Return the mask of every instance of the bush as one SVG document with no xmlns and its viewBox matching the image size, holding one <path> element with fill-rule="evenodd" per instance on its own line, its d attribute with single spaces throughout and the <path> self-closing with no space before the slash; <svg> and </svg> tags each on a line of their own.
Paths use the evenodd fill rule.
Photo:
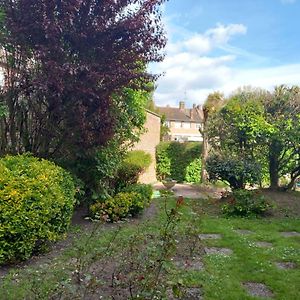
<svg viewBox="0 0 300 300">
<path fill-rule="evenodd" d="M 202 159 L 198 158 L 194 160 L 187 166 L 186 171 L 185 177 L 185 181 L 189 183 L 196 183 L 200 182 L 201 176 L 201 160 Z"/>
<path fill-rule="evenodd" d="M 261 175 L 261 169 L 259 164 L 252 160 L 247 158 L 239 157 L 234 157 L 229 154 L 221 153 L 223 154 L 214 154 L 209 157 L 207 161 L 207 171 L 209 175 L 210 180 L 214 181 L 217 180 L 225 181 L 229 183 L 232 189 L 244 189 L 246 184 L 251 184 L 251 185 L 260 183 Z"/>
<path fill-rule="evenodd" d="M 228 198 L 228 203 L 222 207 L 222 212 L 229 216 L 241 216 L 246 217 L 256 215 L 261 215 L 265 214 L 267 210 L 271 208 L 271 206 L 266 200 L 263 195 L 256 191 L 240 190 L 235 190 Z"/>
<path fill-rule="evenodd" d="M 10 156 L 0 159 L 0 264 L 25 259 L 30 256 L 48 241 L 54 241 L 60 238 L 63 233 L 68 229 L 73 210 L 75 190 L 74 184 L 70 175 L 63 169 L 48 161 L 35 158 L 29 155 L 20 155 L 18 156 Z"/>
<path fill-rule="evenodd" d="M 150 166 L 151 162 L 151 155 L 141 150 L 136 150 L 128 153 L 125 158 L 121 166 L 118 171 L 115 184 L 115 192 L 119 192 L 127 186 L 137 183 L 140 175 Z"/>
<path fill-rule="evenodd" d="M 93 217 L 97 219 L 114 222 L 118 221 L 126 217 L 131 214 L 133 215 L 137 213 L 144 208 L 142 197 L 139 193 L 133 192 L 119 192 L 116 196 L 112 198 L 108 198 L 105 202 L 98 202 L 90 206 L 90 210 Z"/>
<path fill-rule="evenodd" d="M 151 185 L 145 184 L 134 184 L 127 187 L 122 191 L 125 192 L 135 192 L 141 195 L 142 198 L 144 202 L 144 207 L 150 203 L 152 197 L 153 191 L 153 189 Z"/>
<path fill-rule="evenodd" d="M 187 169 L 190 165 L 192 163 L 200 157 L 201 153 L 201 142 L 187 142 L 183 143 L 173 142 L 163 142 L 158 145 L 156 151 L 157 169 L 157 178 L 161 180 L 165 179 L 166 177 L 170 177 L 174 180 L 181 182 L 186 180 Z M 191 180 L 195 178 L 191 173 L 192 171 L 192 167 L 190 167 L 188 176 L 189 182 L 193 182 Z M 197 173 L 196 169 L 194 169 Z"/>
</svg>

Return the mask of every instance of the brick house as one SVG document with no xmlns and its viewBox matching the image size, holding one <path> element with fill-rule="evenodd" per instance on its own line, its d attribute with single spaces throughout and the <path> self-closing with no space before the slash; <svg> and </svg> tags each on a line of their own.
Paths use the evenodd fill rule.
<svg viewBox="0 0 300 300">
<path fill-rule="evenodd" d="M 139 181 L 141 183 L 145 183 L 149 184 L 157 181 L 156 176 L 156 147 L 160 142 L 160 133 L 161 117 L 157 114 L 148 110 L 147 111 L 146 121 L 144 125 L 146 132 L 140 137 L 140 141 L 134 146 L 133 150 L 142 150 L 150 154 L 152 158 L 152 162 L 149 168 L 140 176 Z"/>
<path fill-rule="evenodd" d="M 202 123 L 203 117 L 202 107 L 194 104 L 192 108 L 185 108 L 185 102 L 181 101 L 178 108 L 168 106 L 164 107 L 157 107 L 160 114 L 165 116 L 166 120 L 166 124 L 169 128 L 170 131 L 168 136 L 164 138 L 166 140 L 183 142 L 186 141 L 202 141 L 202 137 L 199 131 L 199 129 Z"/>
</svg>

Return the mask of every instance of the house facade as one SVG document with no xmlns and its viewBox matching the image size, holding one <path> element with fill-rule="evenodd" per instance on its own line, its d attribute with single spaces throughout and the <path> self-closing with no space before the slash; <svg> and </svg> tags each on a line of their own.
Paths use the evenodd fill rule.
<svg viewBox="0 0 300 300">
<path fill-rule="evenodd" d="M 152 161 L 150 166 L 139 178 L 139 182 L 148 184 L 153 183 L 157 181 L 156 176 L 156 147 L 160 142 L 160 133 L 161 117 L 157 114 L 148 110 L 147 109 L 146 121 L 144 125 L 145 133 L 141 135 L 140 140 L 134 147 L 133 150 L 142 150 L 151 155 Z"/>
<path fill-rule="evenodd" d="M 168 106 L 164 107 L 157 107 L 160 114 L 165 116 L 166 119 L 165 124 L 169 129 L 169 133 L 168 136 L 164 137 L 164 140 L 184 142 L 187 141 L 202 141 L 202 136 L 199 130 L 202 126 L 203 114 L 202 107 L 194 104 L 192 108 L 185 108 L 185 101 L 179 102 L 179 107 L 172 107 Z"/>
</svg>

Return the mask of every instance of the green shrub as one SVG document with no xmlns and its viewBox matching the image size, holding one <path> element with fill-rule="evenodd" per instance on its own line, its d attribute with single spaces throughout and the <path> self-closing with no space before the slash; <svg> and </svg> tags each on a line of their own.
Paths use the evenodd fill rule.
<svg viewBox="0 0 300 300">
<path fill-rule="evenodd" d="M 134 184 L 126 187 L 123 191 L 124 192 L 135 192 L 141 195 L 143 200 L 145 204 L 144 206 L 148 205 L 150 202 L 152 197 L 153 191 L 153 189 L 151 185 L 147 184 Z"/>
<path fill-rule="evenodd" d="M 241 216 L 246 217 L 256 215 L 261 215 L 265 214 L 267 210 L 268 210 L 272 207 L 268 201 L 266 201 L 265 197 L 256 191 L 242 190 L 236 190 L 228 197 L 227 202 L 229 202 L 222 207 L 222 212 L 229 216 Z"/>
<path fill-rule="evenodd" d="M 189 183 L 196 183 L 200 182 L 201 176 L 201 160 L 202 159 L 199 158 L 195 159 L 187 166 L 186 171 L 185 177 L 185 181 Z"/>
<path fill-rule="evenodd" d="M 29 155 L 20 155 L 18 156 L 10 156 L 0 159 L 0 263 L 11 262 L 28 258 L 33 252 L 38 250 L 37 247 L 42 246 L 48 241 L 56 241 L 68 228 L 73 210 L 75 190 L 74 184 L 70 175 L 63 169 L 48 161 L 35 158 Z"/>
<path fill-rule="evenodd" d="M 151 155 L 141 150 L 136 150 L 128 153 L 125 158 L 120 168 L 119 168 L 115 183 L 115 192 L 119 192 L 127 186 L 133 184 L 137 183 L 140 175 L 150 166 L 151 162 Z"/>
<path fill-rule="evenodd" d="M 98 202 L 90 206 L 90 210 L 93 217 L 97 219 L 114 222 L 118 221 L 126 217 L 131 214 L 135 214 L 144 208 L 143 204 L 143 200 L 141 195 L 135 192 L 119 192 L 116 196 L 112 198 L 108 198 L 108 199 L 102 202 Z"/>
<path fill-rule="evenodd" d="M 240 189 L 245 188 L 245 184 L 259 184 L 261 180 L 261 169 L 260 165 L 253 160 L 248 158 L 233 156 L 229 154 L 224 153 L 220 154 L 214 154 L 209 157 L 207 161 L 207 166 L 206 168 L 209 175 L 210 180 L 214 181 L 217 180 L 225 181 L 229 183 L 232 189 Z"/>
<path fill-rule="evenodd" d="M 165 179 L 166 177 L 170 177 L 174 180 L 181 182 L 186 181 L 186 174 L 188 166 L 195 160 L 199 158 L 201 154 L 201 142 L 187 142 L 183 143 L 175 142 L 163 142 L 158 145 L 156 151 L 157 169 L 157 178 L 161 180 Z"/>
</svg>

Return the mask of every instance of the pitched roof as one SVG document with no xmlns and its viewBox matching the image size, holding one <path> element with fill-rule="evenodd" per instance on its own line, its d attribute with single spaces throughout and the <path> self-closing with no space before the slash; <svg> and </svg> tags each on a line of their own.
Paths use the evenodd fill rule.
<svg viewBox="0 0 300 300">
<path fill-rule="evenodd" d="M 158 110 L 161 115 L 165 115 L 167 121 L 175 121 L 192 122 L 199 123 L 203 120 L 203 115 L 201 107 L 197 107 L 189 109 L 183 109 L 171 107 L 157 107 Z"/>
</svg>

